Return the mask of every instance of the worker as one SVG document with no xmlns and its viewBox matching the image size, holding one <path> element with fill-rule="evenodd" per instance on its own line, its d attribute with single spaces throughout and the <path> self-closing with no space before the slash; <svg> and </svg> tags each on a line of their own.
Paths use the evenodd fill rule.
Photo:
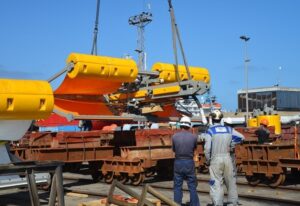
<svg viewBox="0 0 300 206">
<path fill-rule="evenodd" d="M 190 206 L 200 206 L 200 204 L 196 188 L 197 188 L 197 179 L 195 174 L 194 153 L 197 147 L 197 136 L 193 134 L 189 131 L 191 127 L 191 120 L 188 116 L 183 116 L 180 120 L 179 124 L 181 129 L 181 131 L 173 135 L 172 140 L 172 148 L 175 153 L 174 170 L 174 200 L 177 204 L 181 205 L 183 196 L 182 189 L 183 180 L 186 180 L 190 194 Z"/>
<path fill-rule="evenodd" d="M 210 177 L 209 185 L 210 183 L 210 195 L 215 206 L 223 206 L 223 199 L 224 195 L 223 186 L 224 181 L 227 188 L 228 196 L 227 205 L 238 205 L 238 198 L 235 173 L 234 169 L 233 162 L 230 155 L 230 152 L 235 145 L 241 143 L 244 138 L 244 136 L 229 126 L 223 125 L 221 123 L 223 116 L 222 112 L 219 110 L 215 110 L 210 114 L 212 121 L 212 125 L 208 129 L 205 135 L 205 141 L 204 150 L 206 159 L 206 163 L 209 167 Z"/>
<path fill-rule="evenodd" d="M 152 123 L 153 122 L 150 122 L 149 120 L 145 122 L 144 129 L 151 129 Z"/>
<path fill-rule="evenodd" d="M 81 132 L 82 131 L 88 131 L 92 130 L 92 121 L 90 120 L 80 120 L 78 124 L 78 126 Z"/>
<path fill-rule="evenodd" d="M 270 132 L 268 128 L 269 123 L 267 119 L 262 119 L 260 122 L 260 126 L 255 132 L 255 133 L 258 137 L 258 144 L 262 144 L 266 142 L 268 142 L 269 138 Z"/>
</svg>

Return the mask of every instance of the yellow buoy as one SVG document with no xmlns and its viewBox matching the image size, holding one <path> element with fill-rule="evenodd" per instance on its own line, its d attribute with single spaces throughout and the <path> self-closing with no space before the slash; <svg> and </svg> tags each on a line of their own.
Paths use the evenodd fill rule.
<svg viewBox="0 0 300 206">
<path fill-rule="evenodd" d="M 136 64 L 134 60 L 101 56 L 89 55 L 85 54 L 71 53 L 67 59 L 67 63 L 72 62 L 75 64 L 73 70 L 68 73 L 69 78 L 74 79 L 72 78 L 85 77 L 89 77 L 106 80 L 106 81 L 127 82 L 133 82 L 136 78 L 138 73 L 138 69 Z"/>
<path fill-rule="evenodd" d="M 0 79 L 0 120 L 15 120 L 38 119 L 45 118 L 50 115 L 53 109 L 54 103 L 54 99 L 52 89 L 49 83 L 45 81 L 31 80 L 22 80 L 4 79 Z"/>
<path fill-rule="evenodd" d="M 258 127 L 259 123 L 258 125 L 257 118 L 251 118 L 249 119 L 248 120 L 248 124 L 247 122 L 248 127 Z"/>
<path fill-rule="evenodd" d="M 163 80 L 163 82 L 167 83 L 171 82 L 175 82 L 177 81 L 175 64 L 159 63 L 155 63 L 152 67 L 152 71 L 157 71 L 161 74 L 159 74 L 159 78 Z M 209 72 L 206 68 L 189 66 L 190 76 L 191 74 L 191 79 L 195 80 L 196 81 L 202 81 L 206 83 L 210 83 L 210 77 Z M 188 76 L 184 65 L 178 65 L 178 69 L 180 80 L 188 80 Z"/>
</svg>

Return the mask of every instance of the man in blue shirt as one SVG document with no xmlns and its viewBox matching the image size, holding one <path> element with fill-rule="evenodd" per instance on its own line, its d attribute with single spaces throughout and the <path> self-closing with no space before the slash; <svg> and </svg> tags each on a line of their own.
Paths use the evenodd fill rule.
<svg viewBox="0 0 300 206">
<path fill-rule="evenodd" d="M 197 188 L 197 179 L 195 173 L 195 166 L 193 158 L 194 156 L 194 152 L 197 147 L 197 136 L 191 133 L 189 130 L 191 127 L 191 119 L 185 116 L 180 119 L 180 125 L 181 131 L 175 134 L 172 138 L 172 146 L 175 153 L 174 170 L 174 201 L 180 205 L 182 204 L 182 188 L 183 180 L 186 180 L 187 182 L 190 194 L 190 206 L 200 206 L 200 204 L 196 188 Z"/>
</svg>

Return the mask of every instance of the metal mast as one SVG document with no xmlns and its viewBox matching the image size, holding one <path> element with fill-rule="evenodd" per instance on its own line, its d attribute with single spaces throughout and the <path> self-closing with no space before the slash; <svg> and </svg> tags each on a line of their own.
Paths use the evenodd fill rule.
<svg viewBox="0 0 300 206">
<path fill-rule="evenodd" d="M 100 0 L 97 0 L 96 16 L 95 21 L 94 33 L 93 40 L 92 48 L 91 53 L 93 55 L 97 55 L 97 45 L 98 29 L 99 14 L 100 6 Z"/>
<path fill-rule="evenodd" d="M 189 80 L 191 80 L 191 77 L 187 61 L 184 51 L 180 35 L 177 23 L 176 22 L 174 10 L 172 3 L 172 0 L 168 0 L 169 9 L 171 20 L 172 28 L 173 46 L 175 61 L 176 67 L 177 81 L 180 82 L 180 79 L 178 69 L 178 64 L 177 51 L 176 40 L 178 40 L 180 48 L 180 49 L 184 63 L 188 77 Z"/>
<path fill-rule="evenodd" d="M 148 12 L 142 12 L 141 14 L 130 17 L 128 21 L 130 25 L 137 26 L 138 32 L 137 49 L 135 50 L 138 54 L 138 67 L 140 71 L 145 71 L 146 69 L 146 56 L 144 42 L 145 42 L 144 35 L 145 26 L 149 24 L 152 20 L 152 13 Z"/>
</svg>

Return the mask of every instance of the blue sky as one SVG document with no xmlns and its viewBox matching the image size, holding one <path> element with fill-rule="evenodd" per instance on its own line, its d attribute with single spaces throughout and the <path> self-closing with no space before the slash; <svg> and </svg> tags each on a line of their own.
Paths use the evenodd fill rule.
<svg viewBox="0 0 300 206">
<path fill-rule="evenodd" d="M 173 0 L 174 8 L 184 47 L 189 65 L 207 67 L 211 75 L 212 94 L 216 95 L 218 101 L 222 104 L 224 109 L 233 110 L 237 109 L 237 90 L 245 87 L 244 72 L 244 44 L 239 37 L 245 34 L 251 38 L 248 44 L 248 53 L 251 60 L 249 67 L 249 88 L 271 86 L 279 82 L 281 86 L 292 87 L 300 87 L 299 79 L 300 41 L 300 11 L 300 1 L 295 0 L 178 0 Z M 95 16 L 96 0 L 1 0 L 0 9 L 0 78 L 37 79 L 47 79 L 65 66 L 65 60 L 71 52 L 90 53 L 91 49 Z M 145 41 L 148 69 L 157 61 L 174 63 L 170 21 L 167 0 L 101 0 L 98 47 L 98 55 L 121 57 L 128 54 L 137 59 L 136 50 L 137 31 L 135 27 L 128 25 L 128 18 L 141 12 L 150 3 L 154 21 L 146 27 Z M 56 87 L 60 83 L 55 82 L 52 87 Z"/>
</svg>

